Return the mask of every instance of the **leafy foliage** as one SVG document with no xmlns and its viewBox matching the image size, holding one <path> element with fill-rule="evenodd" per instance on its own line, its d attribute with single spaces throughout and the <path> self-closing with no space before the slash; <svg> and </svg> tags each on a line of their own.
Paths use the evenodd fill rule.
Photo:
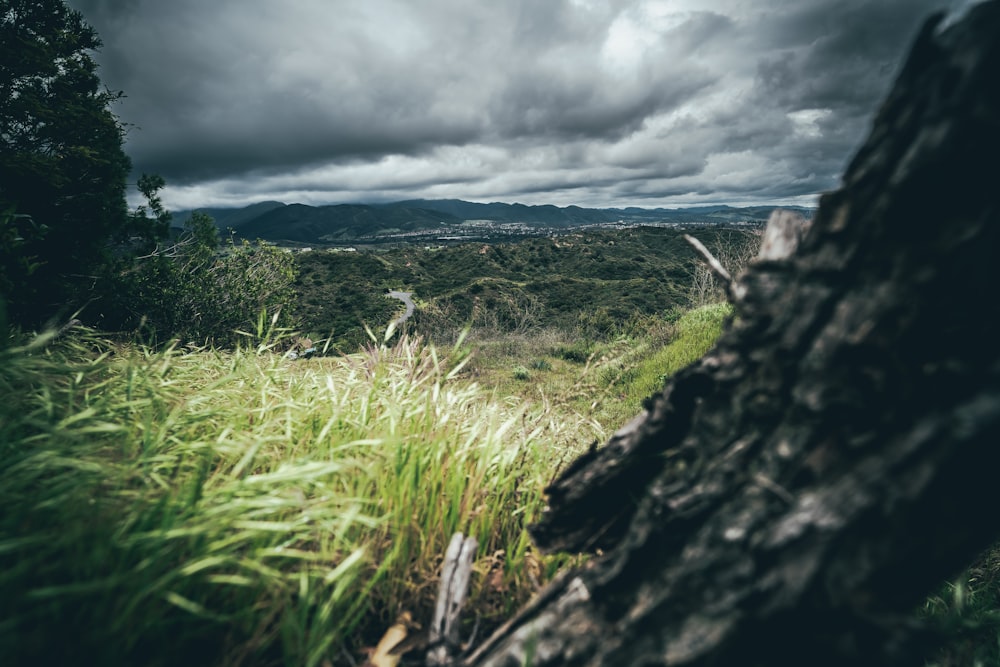
<svg viewBox="0 0 1000 667">
<path fill-rule="evenodd" d="M 174 243 L 157 249 L 151 254 L 138 260 L 133 268 L 119 280 L 121 288 L 114 310 L 123 314 L 122 327 L 136 330 L 148 340 L 164 342 L 173 338 L 230 347 L 238 340 L 240 331 L 250 331 L 262 312 L 274 313 L 281 328 L 293 325 L 295 264 L 291 254 L 263 242 L 237 244 L 230 239 L 221 251 L 217 229 L 212 219 L 196 212 L 187 222 L 184 231 Z"/>
<path fill-rule="evenodd" d="M 929 667 L 957 667 L 967 665 L 1000 665 L 1000 544 L 996 544 L 986 551 L 964 572 L 954 580 L 943 584 L 938 594 L 928 597 L 918 614 L 947 640 L 942 648 L 928 662 Z"/>
<path fill-rule="evenodd" d="M 19 290 L 25 289 L 32 275 L 39 267 L 38 257 L 28 251 L 28 247 L 42 238 L 47 230 L 45 226 L 40 226 L 28 215 L 14 213 L 12 208 L 5 211 L 0 211 L 0 294 L 14 294 Z"/>
<path fill-rule="evenodd" d="M 90 51 L 102 45 L 95 31 L 61 0 L 0 0 L 0 209 L 31 218 L 30 230 L 20 218 L 19 251 L 32 259 L 32 270 L 7 272 L 3 288 L 15 319 L 33 326 L 63 310 L 74 309 L 89 297 L 88 289 L 110 270 L 111 248 L 127 240 L 131 225 L 124 197 L 130 162 L 123 150 L 123 128 L 109 107 L 122 96 L 102 88 Z M 8 239 L 0 251 L 11 252 Z M 8 236 L 11 218 L 3 222 Z"/>
</svg>

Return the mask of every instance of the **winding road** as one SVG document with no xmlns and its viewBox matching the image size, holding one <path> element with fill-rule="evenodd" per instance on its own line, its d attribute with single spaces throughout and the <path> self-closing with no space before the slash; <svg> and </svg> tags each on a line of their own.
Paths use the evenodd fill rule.
<svg viewBox="0 0 1000 667">
<path fill-rule="evenodd" d="M 413 292 L 389 291 L 387 296 L 400 300 L 405 304 L 406 308 L 405 313 L 395 320 L 395 325 L 398 326 L 406 322 L 413 314 L 415 309 L 415 305 L 411 298 Z"/>
</svg>

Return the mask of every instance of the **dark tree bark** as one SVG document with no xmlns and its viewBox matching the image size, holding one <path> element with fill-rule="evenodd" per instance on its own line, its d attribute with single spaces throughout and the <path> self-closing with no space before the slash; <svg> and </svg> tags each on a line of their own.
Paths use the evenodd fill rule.
<svg viewBox="0 0 1000 667">
<path fill-rule="evenodd" d="M 1000 305 L 994 293 L 1000 256 L 1000 0 L 975 6 L 964 20 L 942 31 L 939 16 L 927 22 L 874 125 L 871 136 L 847 169 L 841 189 L 822 198 L 818 213 L 795 255 L 759 260 L 735 286 L 737 317 L 712 353 L 677 375 L 637 419 L 574 464 L 548 489 L 549 509 L 532 534 L 541 549 L 596 552 L 589 566 L 557 579 L 463 663 L 469 665 L 821 665 L 918 663 L 927 639 L 909 613 L 930 590 L 969 562 L 1000 533 L 996 478 L 1000 465 Z"/>
</svg>

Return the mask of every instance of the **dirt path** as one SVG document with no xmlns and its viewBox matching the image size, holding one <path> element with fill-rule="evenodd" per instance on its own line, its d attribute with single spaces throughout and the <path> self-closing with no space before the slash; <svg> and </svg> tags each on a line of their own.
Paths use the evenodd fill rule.
<svg viewBox="0 0 1000 667">
<path fill-rule="evenodd" d="M 413 314 L 415 309 L 415 305 L 411 298 L 412 292 L 391 291 L 386 295 L 404 302 L 406 308 L 405 313 L 395 320 L 395 324 L 398 326 L 406 322 Z"/>
</svg>

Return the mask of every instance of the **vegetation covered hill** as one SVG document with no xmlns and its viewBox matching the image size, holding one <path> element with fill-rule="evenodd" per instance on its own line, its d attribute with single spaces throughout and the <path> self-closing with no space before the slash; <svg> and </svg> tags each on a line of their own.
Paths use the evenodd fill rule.
<svg viewBox="0 0 1000 667">
<path fill-rule="evenodd" d="M 260 239 L 273 242 L 312 245 L 342 245 L 362 239 L 387 241 L 409 232 L 439 230 L 443 236 L 460 231 L 464 223 L 516 224 L 537 232 L 559 231 L 619 223 L 630 225 L 656 223 L 718 225 L 765 221 L 775 206 L 742 207 L 710 206 L 673 209 L 614 208 L 598 209 L 575 206 L 529 205 L 494 202 L 487 204 L 455 200 L 428 200 L 421 199 L 382 204 L 343 204 L 327 206 L 287 205 L 277 202 L 263 202 L 239 209 L 212 208 L 178 212 L 174 223 L 184 223 L 196 211 L 214 218 L 221 231 L 232 228 L 238 235 L 249 240 Z M 808 214 L 811 209 L 800 209 Z"/>
<path fill-rule="evenodd" d="M 604 338 L 628 327 L 630 322 L 688 307 L 698 298 L 690 292 L 695 268 L 694 254 L 678 230 L 659 227 L 641 227 L 617 231 L 578 233 L 551 238 L 527 238 L 516 242 L 443 246 L 408 246 L 389 250 L 360 252 L 316 251 L 298 254 L 299 277 L 296 285 L 302 328 L 316 338 L 331 335 L 344 345 L 355 345 L 364 338 L 364 326 L 382 330 L 399 309 L 399 303 L 384 297 L 388 290 L 412 291 L 419 306 L 412 328 L 434 340 L 450 340 L 465 325 L 503 332 L 525 331 L 536 328 L 559 328 L 583 338 Z M 743 232 L 705 228 L 691 232 L 713 247 L 744 245 L 754 237 Z"/>
<path fill-rule="evenodd" d="M 155 351 L 75 330 L 54 341 L 49 335 L 0 349 L 0 457 L 0 503 L 0 653 L 12 664 L 263 665 L 268 664 L 337 665 L 361 662 L 360 647 L 372 646 L 402 610 L 426 626 L 436 592 L 438 562 L 453 530 L 473 535 L 479 542 L 467 621 L 478 619 L 481 634 L 500 623 L 569 560 L 536 555 L 525 528 L 543 507 L 542 488 L 589 443 L 606 439 L 668 375 L 704 354 L 721 331 L 730 308 L 717 304 L 646 322 L 645 328 L 605 342 L 583 341 L 552 329 L 510 333 L 496 338 L 439 349 L 407 336 L 347 354 L 293 361 L 281 352 L 281 332 L 257 331 L 258 342 L 233 351 L 171 348 Z M 929 600 L 921 611 L 957 638 L 943 664 L 996 664 L 996 555 L 990 556 Z"/>
<path fill-rule="evenodd" d="M 532 223 L 539 229 L 618 222 L 730 222 L 765 219 L 771 208 L 610 209 L 421 201 L 375 206 L 308 207 L 268 201 L 243 210 L 212 210 L 214 217 L 178 216 L 184 233 L 168 239 L 169 216 L 156 197 L 163 179 L 144 175 L 137 180 L 147 203 L 130 215 L 124 202 L 129 160 L 123 151 L 124 130 L 109 106 L 121 96 L 101 86 L 90 52 L 101 43 L 92 29 L 60 0 L 16 0 L 0 18 L 13 68 L 0 71 L 0 86 L 28 92 L 1 100 L 0 120 L 13 130 L 0 135 L 0 490 L 0 658 L 5 664 L 306 665 L 344 664 L 404 610 L 426 625 L 442 552 L 453 530 L 475 535 L 480 545 L 472 586 L 472 612 L 487 630 L 505 618 L 571 557 L 542 558 L 533 552 L 525 527 L 542 509 L 542 488 L 583 448 L 621 425 L 669 375 L 707 351 L 729 317 L 677 230 L 640 227 L 461 245 L 424 244 L 357 252 L 314 251 L 293 256 L 269 245 L 220 245 L 216 225 L 253 237 L 332 246 L 374 232 L 445 228 L 470 220 Z M 1000 664 L 1000 558 L 993 551 L 924 604 L 925 615 L 944 619 L 957 648 L 953 664 Z M 386 291 L 412 291 L 420 308 L 401 336 L 378 336 L 400 309 Z M 295 319 L 326 354 L 293 361 L 287 353 L 291 332 L 272 327 Z M 114 336 L 80 328 L 45 332 L 46 320 L 68 317 L 86 304 L 81 318 L 115 330 Z M 717 225 L 693 231 L 718 253 L 739 246 L 740 236 Z"/>
<path fill-rule="evenodd" d="M 457 224 L 462 221 L 442 212 L 406 207 L 381 207 L 347 204 L 315 207 L 298 204 L 294 204 L 267 211 L 249 221 L 243 222 L 236 230 L 238 235 L 251 240 L 259 238 L 271 241 L 290 241 L 309 244 L 348 242 L 361 236 L 438 228 L 442 225 Z"/>
<path fill-rule="evenodd" d="M 173 224 L 183 224 L 188 221 L 195 212 L 202 213 L 212 218 L 220 230 L 237 229 L 266 213 L 287 206 L 283 203 L 275 201 L 264 201 L 241 208 L 206 208 L 195 211 L 186 211 L 175 213 L 172 220 Z"/>
<path fill-rule="evenodd" d="M 617 210 L 610 209 L 597 209 L 575 206 L 559 207 L 552 205 L 530 205 L 495 202 L 486 204 L 457 200 L 413 200 L 399 203 L 403 205 L 414 206 L 447 213 L 464 220 L 490 220 L 498 222 L 521 222 L 552 227 L 569 227 L 614 222 L 622 218 Z"/>
<path fill-rule="evenodd" d="M 160 351 L 113 343 L 81 330 L 0 348 L 0 454 L 4 460 L 0 483 L 0 654 L 13 664 L 127 664 L 259 665 L 343 663 L 343 651 L 371 644 L 403 609 L 425 624 L 435 597 L 437 563 L 453 531 L 471 533 L 480 543 L 472 594 L 473 608 L 486 628 L 497 624 L 530 596 L 566 559 L 543 559 L 532 552 L 525 527 L 542 508 L 541 488 L 589 442 L 604 437 L 617 414 L 596 422 L 588 405 L 607 391 L 608 403 L 637 405 L 648 386 L 639 377 L 650 372 L 620 344 L 575 348 L 571 340 L 541 349 L 526 376 L 517 368 L 530 362 L 496 348 L 434 348 L 408 337 L 345 355 L 293 361 L 278 352 L 280 340 L 262 329 L 258 345 L 231 351 L 168 348 Z M 692 342 L 674 347 L 674 364 L 685 364 L 706 350 L 728 311 L 714 307 L 699 318 L 678 321 L 667 338 Z M 656 361 L 653 383 L 662 382 L 663 367 Z"/>
</svg>

